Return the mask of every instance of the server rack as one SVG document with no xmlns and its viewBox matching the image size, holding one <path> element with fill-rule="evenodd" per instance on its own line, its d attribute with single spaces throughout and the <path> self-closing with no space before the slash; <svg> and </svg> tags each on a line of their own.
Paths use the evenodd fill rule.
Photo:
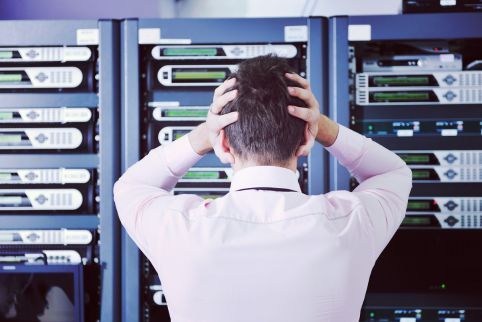
<svg viewBox="0 0 482 322">
<path fill-rule="evenodd" d="M 176 137 L 177 129 L 181 135 L 184 126 L 194 126 L 202 120 L 212 99 L 212 93 L 215 87 L 197 83 L 185 85 L 186 80 L 175 79 L 174 72 L 180 72 L 186 78 L 200 65 L 204 67 L 201 72 L 208 82 L 220 82 L 226 77 L 233 65 L 242 60 L 237 56 L 252 57 L 255 50 L 259 54 L 270 52 L 278 45 L 295 55 L 291 57 L 303 66 L 298 65 L 312 83 L 320 86 L 314 87 L 315 95 L 319 98 L 322 111 L 326 108 L 325 81 L 323 74 L 327 62 L 326 47 L 326 21 L 322 18 L 288 18 L 284 19 L 207 19 L 125 20 L 122 24 L 121 43 L 122 77 L 122 169 L 124 170 L 145 155 L 148 150 Z M 162 287 L 151 265 L 141 254 L 124 231 L 122 237 L 123 258 L 122 263 L 122 321 L 169 321 L 168 313 L 162 293 Z M 176 188 L 180 192 L 213 196 L 225 194 L 229 187 L 229 171 L 212 155 L 208 155 L 195 166 L 201 173 L 192 170 Z M 326 155 L 321 146 L 317 144 L 309 157 L 301 161 L 299 171 L 308 193 L 321 193 L 325 191 L 326 179 L 323 174 Z M 174 125 L 182 128 L 172 129 Z"/>
<path fill-rule="evenodd" d="M 480 203 L 482 199 L 481 154 L 482 141 L 480 124 L 482 117 L 480 51 L 482 44 L 482 14 L 419 14 L 417 15 L 333 17 L 329 23 L 329 115 L 339 123 L 363 133 L 397 153 L 412 167 L 414 182 L 405 221 L 377 262 L 373 271 L 361 315 L 361 321 L 448 321 L 480 321 L 482 303 L 481 280 L 478 273 L 482 267 L 477 255 L 482 240 Z M 353 189 L 356 184 L 347 172 L 331 157 L 329 163 L 329 189 Z"/>
<path fill-rule="evenodd" d="M 120 156 L 118 143 L 120 115 L 119 105 L 119 27 L 116 21 L 73 20 L 69 21 L 0 21 L 0 123 L 1 139 L 0 164 L 2 195 L 2 206 L 0 210 L 0 232 L 3 236 L 0 252 L 4 261 L 20 254 L 17 265 L 26 263 L 25 254 L 40 256 L 32 260 L 50 264 L 78 264 L 80 269 L 76 274 L 84 282 L 75 298 L 85 303 L 75 321 L 117 321 L 120 297 L 118 293 L 120 276 L 118 271 L 120 231 L 113 204 L 112 187 L 120 169 L 118 160 Z"/>
</svg>

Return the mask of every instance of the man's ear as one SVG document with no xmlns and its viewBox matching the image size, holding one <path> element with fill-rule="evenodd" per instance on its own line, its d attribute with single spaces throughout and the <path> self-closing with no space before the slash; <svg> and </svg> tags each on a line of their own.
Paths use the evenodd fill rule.
<svg viewBox="0 0 482 322">
<path fill-rule="evenodd" d="M 235 160 L 235 159 L 232 148 L 231 148 L 228 137 L 227 137 L 224 129 L 223 129 L 219 132 L 218 141 L 220 148 L 218 151 L 215 151 L 217 156 L 220 158 L 221 162 L 225 163 L 229 163 L 233 164 Z"/>
<path fill-rule="evenodd" d="M 309 129 L 309 125 L 306 121 L 304 132 L 302 143 L 301 145 L 303 146 L 308 144 L 310 140 L 311 135 L 310 134 Z"/>
<path fill-rule="evenodd" d="M 228 137 L 227 137 L 224 129 L 222 129 L 219 134 L 220 144 L 221 147 L 223 152 L 231 152 L 231 146 L 230 146 Z"/>
<path fill-rule="evenodd" d="M 304 131 L 303 139 L 301 144 L 296 152 L 296 157 L 303 156 L 308 156 L 314 144 L 314 138 L 311 134 L 309 130 L 309 125 L 310 124 L 306 123 Z"/>
</svg>

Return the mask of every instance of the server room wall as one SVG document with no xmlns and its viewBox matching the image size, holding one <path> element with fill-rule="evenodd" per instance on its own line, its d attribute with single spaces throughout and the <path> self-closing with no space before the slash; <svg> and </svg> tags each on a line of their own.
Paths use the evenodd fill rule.
<svg viewBox="0 0 482 322">
<path fill-rule="evenodd" d="M 104 18 L 117 19 L 121 19 L 127 17 L 161 17 L 161 1 L 145 0 L 104 0 L 100 1 L 94 0 L 73 1 L 53 0 L 32 1 L 28 0 L 2 0 L 0 3 L 0 19 L 100 19 Z"/>
<path fill-rule="evenodd" d="M 415 180 L 406 220 L 374 268 L 361 316 L 361 322 L 482 322 L 482 263 L 477 257 L 482 240 L 482 71 L 477 61 L 482 59 L 482 14 L 418 15 L 310 18 L 208 19 L 158 19 L 31 21 L 0 21 L 0 70 L 14 86 L 0 86 L 0 195 L 0 264 L 0 281 L 12 274 L 55 279 L 72 300 L 75 321 L 130 322 L 169 321 L 162 285 L 151 265 L 119 226 L 112 200 L 112 186 L 117 176 L 153 148 L 167 143 L 203 120 L 215 85 L 228 75 L 233 65 L 247 57 L 272 51 L 285 55 L 293 66 L 310 80 L 323 112 L 340 123 L 366 135 L 395 151 L 411 165 Z M 317 144 L 311 155 L 300 160 L 298 170 L 303 191 L 313 194 L 336 189 L 352 190 L 358 184 Z M 174 193 L 186 192 L 212 197 L 224 194 L 229 186 L 230 171 L 209 154 L 179 183 Z M 210 65 L 217 77 L 204 84 L 194 81 L 188 86 L 180 86 L 172 76 L 173 68 L 183 69 L 187 65 Z M 33 18 L 36 8 L 30 2 L 0 3 L 0 17 L 20 18 L 20 7 L 29 9 Z M 208 51 L 212 57 L 189 56 L 207 45 L 218 49 Z M 75 5 L 63 16 L 91 14 Z M 155 7 L 132 10 L 140 16 L 151 14 Z M 109 1 L 98 11 L 124 16 L 111 10 Z M 423 64 L 413 64 L 404 70 L 400 63 L 423 60 Z M 59 9 L 51 12 L 52 18 L 67 12 Z M 60 77 L 52 84 L 48 75 Z M 43 145 L 50 140 L 57 140 L 56 145 Z M 187 56 L 179 58 L 179 49 Z"/>
</svg>

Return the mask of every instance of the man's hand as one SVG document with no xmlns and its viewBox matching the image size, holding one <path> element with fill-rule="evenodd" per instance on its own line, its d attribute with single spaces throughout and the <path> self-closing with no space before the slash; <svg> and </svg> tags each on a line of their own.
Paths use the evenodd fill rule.
<svg viewBox="0 0 482 322">
<path fill-rule="evenodd" d="M 224 128 L 228 125 L 237 121 L 238 117 L 238 112 L 232 112 L 227 114 L 221 115 L 220 114 L 226 104 L 227 104 L 236 98 L 237 94 L 237 90 L 232 90 L 227 92 L 227 90 L 233 87 L 236 82 L 235 77 L 225 81 L 215 89 L 213 97 L 213 102 L 209 110 L 207 120 L 206 122 L 209 130 L 209 139 L 217 157 L 219 158 L 222 163 L 234 163 L 234 156 L 223 148 L 221 142 L 221 135 L 224 135 Z"/>
<path fill-rule="evenodd" d="M 307 108 L 289 105 L 288 110 L 290 114 L 307 122 L 305 130 L 305 142 L 298 149 L 295 156 L 307 156 L 314 144 L 314 142 L 318 132 L 318 125 L 320 117 L 319 105 L 316 99 L 310 89 L 310 86 L 307 80 L 294 73 L 287 73 L 285 77 L 299 84 L 302 87 L 288 87 L 288 90 L 291 95 L 302 100 L 307 104 Z"/>
<path fill-rule="evenodd" d="M 290 114 L 303 120 L 307 123 L 305 131 L 305 143 L 299 147 L 296 156 L 307 156 L 314 144 L 315 139 L 325 146 L 329 146 L 333 144 L 338 134 L 338 124 L 320 113 L 319 104 L 312 92 L 308 81 L 295 73 L 287 73 L 285 77 L 299 84 L 302 87 L 288 87 L 288 90 L 291 95 L 304 101 L 308 107 L 288 106 L 288 110 Z"/>
<path fill-rule="evenodd" d="M 195 152 L 201 155 L 205 154 L 213 149 L 220 160 L 224 163 L 234 163 L 234 158 L 232 154 L 224 150 L 221 144 L 221 136 L 226 126 L 237 121 L 238 117 L 238 112 L 234 112 L 222 115 L 219 115 L 225 105 L 237 97 L 237 90 L 225 91 L 232 87 L 237 81 L 233 78 L 226 81 L 214 90 L 213 103 L 212 103 L 208 112 L 207 120 L 195 129 L 189 133 L 189 140 Z"/>
</svg>

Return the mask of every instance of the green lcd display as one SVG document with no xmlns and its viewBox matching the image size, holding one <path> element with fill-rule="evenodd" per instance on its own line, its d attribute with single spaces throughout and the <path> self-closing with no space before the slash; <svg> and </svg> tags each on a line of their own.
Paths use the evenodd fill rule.
<svg viewBox="0 0 482 322">
<path fill-rule="evenodd" d="M 184 176 L 183 178 L 186 179 L 197 179 L 201 180 L 206 179 L 218 179 L 220 178 L 220 174 L 219 171 L 188 171 Z"/>
<path fill-rule="evenodd" d="M 13 58 L 13 52 L 11 51 L 0 51 L 0 59 L 9 59 Z"/>
<path fill-rule="evenodd" d="M 14 116 L 13 112 L 0 112 L 0 120 L 9 120 L 13 119 L 13 114 Z"/>
<path fill-rule="evenodd" d="M 217 48 L 167 48 L 163 50 L 163 55 L 166 56 L 216 56 L 217 52 Z"/>
<path fill-rule="evenodd" d="M 8 205 L 13 204 L 21 204 L 22 200 L 22 197 L 16 196 L 0 196 L 0 205 L 4 204 Z"/>
<path fill-rule="evenodd" d="M 402 225 L 417 226 L 422 226 L 420 225 L 426 226 L 431 224 L 431 221 L 429 217 L 420 217 L 412 216 L 408 216 L 406 217 L 405 217 L 402 223 Z"/>
<path fill-rule="evenodd" d="M 201 198 L 206 199 L 215 199 L 221 197 L 220 195 L 211 195 L 208 194 L 204 195 L 200 195 Z"/>
<path fill-rule="evenodd" d="M 424 76 L 373 76 L 373 84 L 381 86 L 398 86 L 417 85 L 419 86 L 424 85 L 428 85 L 430 81 L 428 77 Z"/>
<path fill-rule="evenodd" d="M 412 169 L 412 175 L 414 179 L 426 179 L 430 177 L 430 171 L 426 170 L 422 170 Z"/>
<path fill-rule="evenodd" d="M 163 111 L 163 116 L 166 117 L 207 117 L 208 110 L 206 109 L 171 109 Z"/>
<path fill-rule="evenodd" d="M 173 79 L 176 80 L 211 80 L 224 79 L 228 76 L 227 75 L 225 71 L 177 71 L 173 72 Z"/>
<path fill-rule="evenodd" d="M 174 140 L 176 140 L 180 138 L 189 132 L 190 131 L 174 131 L 173 134 Z"/>
<path fill-rule="evenodd" d="M 21 82 L 22 80 L 22 75 L 20 74 L 0 74 L 0 82 Z"/>
<path fill-rule="evenodd" d="M 5 172 L 0 172 L 0 181 L 10 181 L 12 180 L 12 176 L 11 173 Z"/>
<path fill-rule="evenodd" d="M 425 92 L 377 92 L 373 94 L 373 97 L 375 101 L 427 101 L 431 98 L 430 97 L 429 93 Z"/>
<path fill-rule="evenodd" d="M 430 202 L 426 201 L 408 201 L 408 210 L 429 210 L 431 207 Z"/>
<path fill-rule="evenodd" d="M 4 134 L 0 134 L 0 144 L 13 144 L 20 143 L 22 140 L 22 136 L 20 135 L 14 135 Z"/>
<path fill-rule="evenodd" d="M 405 162 L 410 164 L 423 163 L 427 163 L 430 161 L 430 157 L 427 155 L 402 155 L 401 157 Z"/>
</svg>

